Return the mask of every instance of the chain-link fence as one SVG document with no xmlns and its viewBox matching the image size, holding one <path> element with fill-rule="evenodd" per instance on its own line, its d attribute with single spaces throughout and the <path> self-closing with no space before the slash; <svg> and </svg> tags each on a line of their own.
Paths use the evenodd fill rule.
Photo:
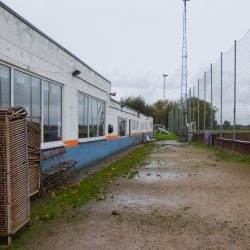
<svg viewBox="0 0 250 250">
<path fill-rule="evenodd" d="M 183 115 L 181 112 L 181 99 L 168 114 L 169 124 L 169 131 L 173 133 L 178 133 L 181 125 L 182 118 L 184 126 L 185 122 L 184 114 L 187 114 L 187 124 L 189 131 L 198 134 L 198 140 L 200 135 L 206 131 L 210 131 L 217 136 L 216 138 L 219 142 L 221 147 L 224 141 L 232 142 L 233 152 L 235 149 L 235 143 L 239 143 L 250 144 L 250 57 L 250 30 L 243 39 L 235 42 L 231 49 L 225 53 L 221 53 L 221 56 L 216 63 L 210 65 L 209 70 L 203 74 L 202 78 L 198 79 L 198 84 L 189 89 L 187 99 L 187 110 L 185 110 L 185 105 L 183 105 Z"/>
</svg>

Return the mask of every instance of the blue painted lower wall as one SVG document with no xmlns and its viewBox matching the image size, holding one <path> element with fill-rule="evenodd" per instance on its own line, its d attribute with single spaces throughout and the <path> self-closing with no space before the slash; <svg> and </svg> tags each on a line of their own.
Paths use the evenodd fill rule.
<svg viewBox="0 0 250 250">
<path fill-rule="evenodd" d="M 112 140 L 104 140 L 89 142 L 81 143 L 77 146 L 70 147 L 66 148 L 69 155 L 72 160 L 77 160 L 80 162 L 76 164 L 76 168 L 80 168 L 91 163 L 117 152 L 127 148 L 135 144 L 135 136 L 130 136 L 132 137 L 124 137 Z M 48 169 L 44 161 L 43 162 L 43 169 L 46 170 Z M 42 150 L 42 154 L 43 153 L 47 151 L 53 150 L 53 148 L 50 149 Z M 153 133 L 148 133 L 149 138 L 153 138 Z"/>
</svg>

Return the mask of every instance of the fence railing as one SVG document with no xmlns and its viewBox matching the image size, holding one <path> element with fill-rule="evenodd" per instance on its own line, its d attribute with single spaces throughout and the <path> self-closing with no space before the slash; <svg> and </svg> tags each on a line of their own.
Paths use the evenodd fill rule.
<svg viewBox="0 0 250 250">
<path fill-rule="evenodd" d="M 215 64 L 211 64 L 207 72 L 205 72 L 196 85 L 189 89 L 187 100 L 187 110 L 183 111 L 183 115 L 187 114 L 187 119 L 190 130 L 199 135 L 205 131 L 217 132 L 220 145 L 225 138 L 233 143 L 233 151 L 235 151 L 235 142 L 243 141 L 246 144 L 250 139 L 250 30 L 242 40 L 233 42 L 235 43 L 228 52 L 222 54 Z M 179 101 L 172 110 L 168 113 L 169 131 L 175 134 L 179 129 L 181 112 L 180 111 L 181 101 Z M 184 116 L 182 119 L 185 121 Z"/>
</svg>

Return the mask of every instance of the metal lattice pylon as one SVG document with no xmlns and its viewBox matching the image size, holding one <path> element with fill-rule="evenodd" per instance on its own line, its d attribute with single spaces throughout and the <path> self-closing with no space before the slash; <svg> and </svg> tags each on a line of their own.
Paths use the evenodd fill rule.
<svg viewBox="0 0 250 250">
<path fill-rule="evenodd" d="M 181 121 L 180 119 L 181 124 L 179 125 L 183 126 L 184 125 L 183 120 L 183 114 L 184 104 L 185 106 L 185 125 L 187 125 L 187 48 L 186 29 L 186 2 L 191 0 L 183 0 L 184 2 L 183 24 L 183 38 L 182 57 L 182 71 L 181 90 Z"/>
</svg>

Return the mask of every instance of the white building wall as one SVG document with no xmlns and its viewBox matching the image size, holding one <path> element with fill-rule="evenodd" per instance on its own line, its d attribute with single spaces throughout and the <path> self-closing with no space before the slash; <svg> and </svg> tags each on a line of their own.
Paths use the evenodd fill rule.
<svg viewBox="0 0 250 250">
<path fill-rule="evenodd" d="M 90 96 L 101 100 L 107 102 L 109 98 L 110 88 L 110 82 L 91 70 L 72 56 L 58 46 L 53 43 L 22 21 L 0 6 L 0 60 L 7 65 L 13 66 L 17 69 L 29 74 L 33 74 L 44 79 L 54 83 L 57 83 L 63 86 L 62 91 L 62 133 L 64 141 L 78 139 L 78 91 Z M 82 73 L 77 77 L 73 76 L 72 72 L 77 69 Z M 107 118 L 105 128 L 107 135 Z"/>
<path fill-rule="evenodd" d="M 133 121 L 138 122 L 138 130 L 136 126 L 135 127 L 132 131 L 131 130 L 132 134 L 140 134 L 144 132 L 148 133 L 153 131 L 153 127 L 151 126 L 150 128 L 150 123 L 154 124 L 153 123 L 153 118 L 145 115 L 141 113 L 139 113 L 139 118 L 138 116 L 138 112 L 126 106 L 122 107 L 122 105 L 116 102 L 111 100 L 110 105 L 108 108 L 109 117 L 109 124 L 113 125 L 114 128 L 113 133 L 109 134 L 109 136 L 113 136 L 117 135 L 119 138 L 118 131 L 118 118 L 121 117 L 127 119 L 126 134 L 127 136 L 129 133 L 129 122 L 130 118 Z M 144 129 L 141 129 L 141 124 L 144 124 Z M 147 130 L 145 124 L 146 124 L 147 124 Z M 131 123 L 131 128 L 133 127 Z"/>
<path fill-rule="evenodd" d="M 13 70 L 16 69 L 28 74 L 36 76 L 42 79 L 62 86 L 62 137 L 63 141 L 78 140 L 78 94 L 81 93 L 97 99 L 106 102 L 105 115 L 105 137 L 118 136 L 118 117 L 122 117 L 127 119 L 127 127 L 126 136 L 129 132 L 129 119 L 139 122 L 138 129 L 133 128 L 132 133 L 140 133 L 153 131 L 149 124 L 154 122 L 152 117 L 148 117 L 140 113 L 138 118 L 138 112 L 126 106 L 122 108 L 120 104 L 110 99 L 110 95 L 111 83 L 78 59 L 65 49 L 55 42 L 53 42 L 44 34 L 40 32 L 34 27 L 16 16 L 0 6 L 0 63 L 7 66 L 11 67 L 13 76 Z M 72 72 L 76 70 L 82 71 L 79 77 L 72 76 Z M 108 124 L 113 125 L 114 131 L 110 135 L 108 132 Z M 104 139 L 102 138 L 92 138 L 85 141 Z M 52 146 L 61 142 L 48 142 Z M 146 129 L 145 123 L 148 124 Z"/>
</svg>

